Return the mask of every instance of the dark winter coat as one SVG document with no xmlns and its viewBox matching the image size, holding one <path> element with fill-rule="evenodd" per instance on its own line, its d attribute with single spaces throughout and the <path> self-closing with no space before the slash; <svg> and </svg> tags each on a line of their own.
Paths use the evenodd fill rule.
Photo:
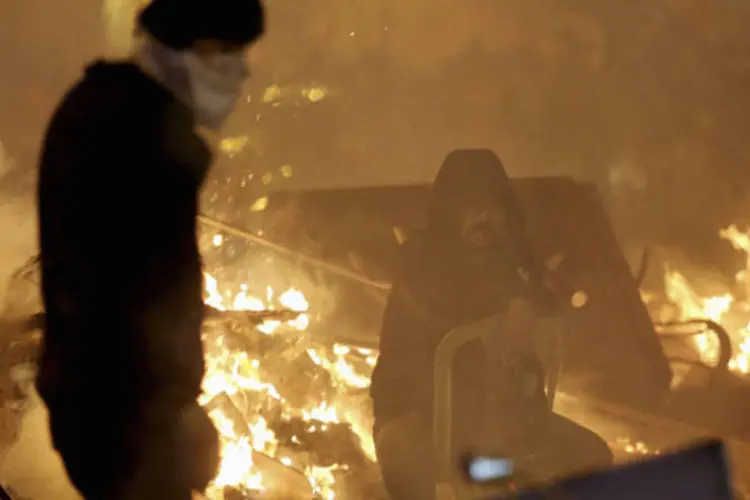
<svg viewBox="0 0 750 500">
<path fill-rule="evenodd" d="M 42 275 L 42 292 L 47 321 L 37 386 L 54 419 L 57 410 L 93 411 L 103 419 L 127 418 L 146 412 L 170 411 L 194 403 L 200 392 L 204 363 L 200 333 L 203 316 L 201 260 L 195 235 L 199 191 L 210 162 L 210 150 L 195 133 L 191 111 L 136 66 L 128 63 L 95 63 L 63 99 L 48 128 L 42 152 L 38 188 L 38 209 Z"/>
<path fill-rule="evenodd" d="M 524 220 L 502 165 L 492 151 L 456 151 L 448 156 L 435 181 L 426 230 L 410 239 L 402 248 L 401 265 L 385 310 L 380 339 L 380 356 L 372 378 L 371 394 L 373 398 L 376 430 L 391 419 L 413 412 L 421 414 L 426 425 L 431 425 L 433 393 L 433 362 L 437 346 L 450 330 L 495 314 L 504 313 L 514 298 L 527 298 L 541 314 L 549 312 L 555 307 L 554 298 L 542 284 L 542 270 L 533 257 L 528 243 L 523 236 Z M 457 208 L 463 197 L 487 193 L 502 199 L 508 215 L 509 240 L 504 245 L 490 249 L 482 255 L 463 247 L 458 238 Z M 476 341 L 459 350 L 454 366 L 454 408 L 462 408 L 464 426 L 471 427 L 472 418 L 479 420 L 486 390 L 484 353 L 481 343 Z M 537 358 L 531 357 L 520 361 L 530 377 L 543 378 L 543 370 Z M 540 410 L 545 407 L 544 392 L 535 392 L 532 405 Z"/>
</svg>

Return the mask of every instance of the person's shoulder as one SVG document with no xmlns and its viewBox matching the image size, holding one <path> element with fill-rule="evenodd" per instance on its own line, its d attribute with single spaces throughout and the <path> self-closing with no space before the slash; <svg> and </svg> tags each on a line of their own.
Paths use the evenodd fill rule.
<svg viewBox="0 0 750 500">
<path fill-rule="evenodd" d="M 397 261 L 396 272 L 394 278 L 392 293 L 392 299 L 410 303 L 416 303 L 423 306 L 426 301 L 426 295 L 432 292 L 433 265 L 434 251 L 433 246 L 427 234 L 421 231 L 414 231 L 409 236 L 400 246 Z"/>
<path fill-rule="evenodd" d="M 404 240 L 400 244 L 398 252 L 398 264 L 402 266 L 410 266 L 422 261 L 425 254 L 429 246 L 428 235 L 422 230 L 412 230 L 404 236 Z"/>
<path fill-rule="evenodd" d="M 133 63 L 98 61 L 88 66 L 82 77 L 67 93 L 50 121 L 46 132 L 45 149 L 57 154 L 64 150 L 68 153 L 85 150 L 90 158 L 100 154 L 109 156 L 109 161 L 117 161 L 111 157 L 113 151 L 120 151 L 119 159 L 141 155 L 151 155 L 159 149 L 159 156 L 172 158 L 175 164 L 186 164 L 199 173 L 205 170 L 210 159 L 210 152 L 202 140 L 194 132 L 192 114 L 187 106 L 175 98 L 172 93 Z"/>
<path fill-rule="evenodd" d="M 114 62 L 96 61 L 88 66 L 82 76 L 66 93 L 56 111 L 56 120 L 69 124 L 76 123 L 89 124 L 96 129 L 117 127 L 136 119 L 142 120 L 147 123 L 164 111 L 169 103 L 168 93 L 146 75 L 134 64 L 127 62 Z"/>
</svg>

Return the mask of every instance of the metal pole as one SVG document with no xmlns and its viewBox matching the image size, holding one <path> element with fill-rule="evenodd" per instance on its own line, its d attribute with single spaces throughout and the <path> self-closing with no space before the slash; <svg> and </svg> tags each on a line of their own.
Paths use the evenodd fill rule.
<svg viewBox="0 0 750 500">
<path fill-rule="evenodd" d="M 215 229 L 265 247 L 282 254 L 294 257 L 302 261 L 317 267 L 324 269 L 342 277 L 385 291 L 391 290 L 391 285 L 387 283 L 376 282 L 338 265 L 323 261 L 319 259 L 308 256 L 283 246 L 269 241 L 246 230 L 241 229 L 216 220 L 200 214 L 198 217 L 199 222 Z"/>
</svg>

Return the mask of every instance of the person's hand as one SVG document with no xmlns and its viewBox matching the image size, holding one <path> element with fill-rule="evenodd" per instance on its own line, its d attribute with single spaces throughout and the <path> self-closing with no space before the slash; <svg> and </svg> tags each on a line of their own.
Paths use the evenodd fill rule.
<svg viewBox="0 0 750 500">
<path fill-rule="evenodd" d="M 181 411 L 177 425 L 179 430 L 178 437 L 182 440 L 181 444 L 187 457 L 184 471 L 186 475 L 185 479 L 191 483 L 194 491 L 203 492 L 219 471 L 220 461 L 220 443 L 218 433 L 213 423 L 202 407 L 196 404 L 186 407 Z"/>
<path fill-rule="evenodd" d="M 588 295 L 582 290 L 569 291 L 570 285 L 560 272 L 560 267 L 565 259 L 563 253 L 556 253 L 548 258 L 545 263 L 545 270 L 543 278 L 543 285 L 550 290 L 565 293 L 570 293 L 569 298 L 570 305 L 576 309 L 584 307 L 588 302 Z"/>
</svg>

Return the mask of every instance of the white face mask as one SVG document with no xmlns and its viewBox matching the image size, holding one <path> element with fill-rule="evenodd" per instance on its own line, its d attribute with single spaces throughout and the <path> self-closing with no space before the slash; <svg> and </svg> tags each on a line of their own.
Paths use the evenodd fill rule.
<svg viewBox="0 0 750 500">
<path fill-rule="evenodd" d="M 250 75 L 243 52 L 218 54 L 208 57 L 200 57 L 189 50 L 183 53 L 185 67 L 189 76 L 191 99 L 197 122 L 214 130 L 221 128 L 233 109 L 237 101 L 244 81 Z"/>
</svg>

